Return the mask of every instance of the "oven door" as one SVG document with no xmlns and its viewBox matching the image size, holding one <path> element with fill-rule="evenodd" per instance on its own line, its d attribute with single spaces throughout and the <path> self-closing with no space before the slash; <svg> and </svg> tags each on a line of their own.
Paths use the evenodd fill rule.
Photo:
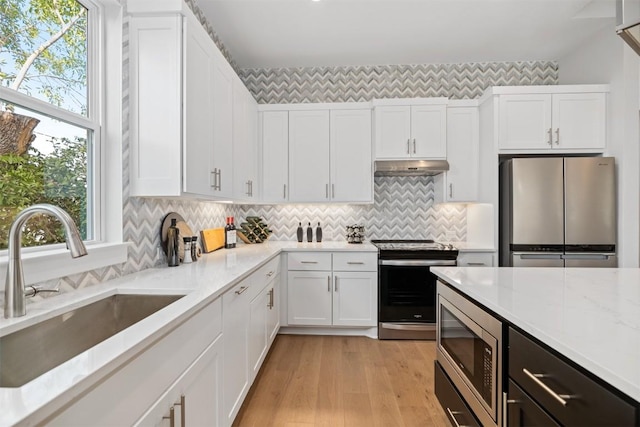
<svg viewBox="0 0 640 427">
<path fill-rule="evenodd" d="M 379 260 L 379 322 L 405 322 L 436 323 L 436 287 L 437 277 L 429 271 L 431 266 L 442 265 L 455 265 L 455 259 L 449 264 L 445 264 L 450 261 L 410 260 L 384 260 Z"/>
<path fill-rule="evenodd" d="M 453 370 L 452 378 L 460 378 L 464 381 L 464 385 L 470 390 L 486 412 L 490 414 L 495 422 L 497 415 L 496 397 L 497 367 L 497 346 L 499 341 L 440 294 L 439 296 L 438 349 L 440 354 L 443 354 L 448 363 L 444 363 L 445 371 Z M 473 402 L 469 402 L 473 408 Z"/>
</svg>

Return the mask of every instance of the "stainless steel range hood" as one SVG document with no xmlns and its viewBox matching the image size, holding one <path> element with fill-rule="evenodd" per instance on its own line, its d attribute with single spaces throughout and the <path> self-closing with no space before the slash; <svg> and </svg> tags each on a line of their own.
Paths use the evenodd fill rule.
<svg viewBox="0 0 640 427">
<path fill-rule="evenodd" d="M 379 160 L 375 162 L 375 167 L 374 176 L 425 176 L 436 175 L 449 170 L 449 163 L 445 160 Z"/>
</svg>

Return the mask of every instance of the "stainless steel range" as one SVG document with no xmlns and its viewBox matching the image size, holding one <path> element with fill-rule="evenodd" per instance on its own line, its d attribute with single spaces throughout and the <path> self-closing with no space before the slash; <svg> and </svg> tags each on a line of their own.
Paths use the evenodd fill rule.
<svg viewBox="0 0 640 427">
<path fill-rule="evenodd" d="M 423 339 L 434 340 L 436 336 L 436 276 L 429 270 L 433 266 L 455 266 L 458 254 L 457 249 L 452 245 L 439 243 L 432 240 L 371 240 L 379 250 L 378 271 L 378 312 L 379 324 L 378 335 L 379 339 Z"/>
</svg>

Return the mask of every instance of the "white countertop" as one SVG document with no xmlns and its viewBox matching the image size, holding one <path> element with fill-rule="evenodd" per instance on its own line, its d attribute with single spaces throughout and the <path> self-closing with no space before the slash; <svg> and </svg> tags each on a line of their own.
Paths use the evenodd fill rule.
<svg viewBox="0 0 640 427">
<path fill-rule="evenodd" d="M 534 268 L 434 267 L 432 271 L 464 294 L 556 350 L 568 358 L 640 403 L 640 269 L 558 268 Z"/>
<path fill-rule="evenodd" d="M 202 256 L 197 262 L 172 268 L 160 267 L 146 270 L 94 286 L 56 296 L 27 306 L 27 315 L 16 319 L 0 319 L 0 337 L 65 312 L 117 293 L 141 294 L 177 294 L 186 296 L 119 333 L 33 380 L 19 388 L 0 388 L 0 426 L 11 425 L 21 422 L 30 424 L 42 419 L 102 379 L 127 359 L 135 355 L 160 336 L 176 326 L 200 308 L 212 301 L 278 254 L 290 251 L 355 251 L 376 252 L 377 248 L 369 243 L 351 244 L 344 242 L 303 243 L 274 241 L 253 245 L 240 244 L 233 250 L 220 250 Z"/>
</svg>

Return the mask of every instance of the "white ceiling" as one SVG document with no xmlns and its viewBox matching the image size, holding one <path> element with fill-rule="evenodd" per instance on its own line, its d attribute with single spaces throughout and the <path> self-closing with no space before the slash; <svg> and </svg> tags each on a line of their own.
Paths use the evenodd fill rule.
<svg viewBox="0 0 640 427">
<path fill-rule="evenodd" d="M 315 2 L 308 0 L 196 0 L 240 68 L 407 64 L 447 63 L 535 60 L 557 60 L 604 28 L 615 29 L 615 0 L 322 0 Z"/>
</svg>

